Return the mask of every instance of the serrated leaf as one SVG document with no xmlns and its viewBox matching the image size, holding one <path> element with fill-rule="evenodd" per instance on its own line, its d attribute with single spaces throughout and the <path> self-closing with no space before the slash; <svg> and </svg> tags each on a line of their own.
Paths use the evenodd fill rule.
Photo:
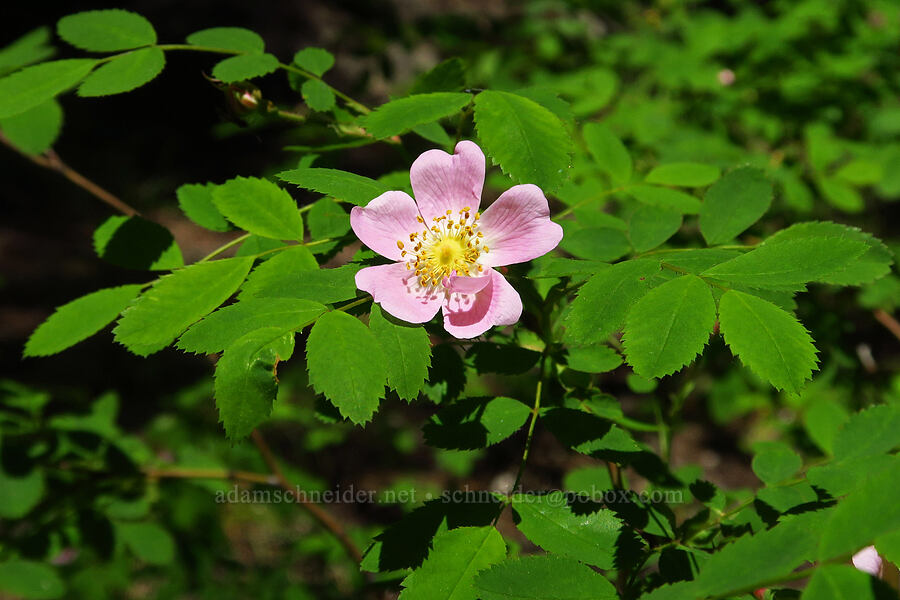
<svg viewBox="0 0 900 600">
<path fill-rule="evenodd" d="M 285 270 L 285 265 L 298 262 L 304 266 L 306 259 L 299 254 L 296 259 L 276 257 L 268 260 L 253 272 L 242 292 L 241 298 L 252 296 L 264 298 L 296 298 L 310 300 L 327 304 L 355 298 L 356 294 L 355 274 L 360 269 L 359 265 L 350 265 L 329 269 L 299 269 L 295 271 Z"/>
<path fill-rule="evenodd" d="M 712 184 L 720 177 L 720 171 L 716 166 L 689 162 L 678 162 L 658 166 L 651 170 L 644 179 L 646 183 L 669 185 L 681 187 L 701 187 Z"/>
<path fill-rule="evenodd" d="M 24 112 L 11 117 L 0 119 L 0 129 L 5 137 L 20 150 L 30 154 L 40 154 L 52 146 L 55 142 L 61 130 L 63 119 L 63 112 L 57 100 L 51 99 Z"/>
<path fill-rule="evenodd" d="M 453 57 L 440 63 L 428 71 L 418 76 L 409 91 L 408 95 L 436 92 L 455 92 L 465 88 L 465 66 L 461 58 Z"/>
<path fill-rule="evenodd" d="M 615 600 L 619 597 L 614 587 L 606 578 L 589 567 L 574 560 L 553 555 L 527 556 L 507 560 L 479 573 L 475 580 L 475 587 L 481 600 Z"/>
<path fill-rule="evenodd" d="M 533 269 L 528 273 L 528 277 L 534 279 L 563 277 L 579 275 L 591 275 L 596 273 L 609 267 L 608 263 L 599 261 L 564 258 L 546 255 L 532 261 Z"/>
<path fill-rule="evenodd" d="M 668 265 L 677 267 L 693 274 L 699 274 L 716 265 L 727 261 L 741 255 L 741 251 L 713 248 L 704 248 L 700 249 L 681 249 L 677 252 L 659 256 L 661 261 Z"/>
<path fill-rule="evenodd" d="M 256 235 L 282 240 L 303 240 L 303 224 L 302 217 L 293 199 L 287 192 L 271 181 L 259 178 L 236 177 L 212 189 L 212 201 L 221 214 L 238 227 Z"/>
<path fill-rule="evenodd" d="M 853 240 L 865 243 L 869 248 L 848 267 L 840 271 L 822 277 L 819 281 L 840 285 L 857 285 L 878 279 L 889 273 L 894 260 L 891 251 L 877 238 L 856 228 L 831 222 L 807 222 L 793 225 L 774 234 L 765 241 L 764 245 L 814 237 L 834 237 Z"/>
<path fill-rule="evenodd" d="M 372 179 L 336 169 L 320 168 L 300 168 L 279 173 L 275 176 L 288 183 L 360 206 L 364 206 L 370 201 L 389 189 Z"/>
<path fill-rule="evenodd" d="M 226 347 L 216 366 L 215 379 L 215 398 L 220 420 L 229 439 L 236 440 L 245 437 L 270 415 L 277 392 L 277 384 L 275 378 L 275 368 L 279 359 L 288 359 L 293 347 L 293 333 L 287 333 L 281 327 L 267 327 L 252 331 L 242 336 Z M 287 350 L 282 349 L 287 343 Z"/>
<path fill-rule="evenodd" d="M 682 222 L 682 217 L 679 211 L 657 207 L 645 206 L 638 206 L 631 214 L 629 220 L 629 238 L 632 246 L 636 252 L 643 252 L 653 249 L 665 242 L 681 228 Z"/>
<path fill-rule="evenodd" d="M 335 96 L 328 85 L 319 80 L 308 80 L 301 85 L 301 93 L 303 98 L 306 103 L 312 110 L 320 112 L 328 111 L 334 108 L 336 101 Z"/>
<path fill-rule="evenodd" d="M 180 208 L 188 218 L 198 225 L 213 231 L 225 232 L 231 230 L 231 225 L 214 205 L 212 193 L 216 186 L 210 183 L 204 184 L 185 184 L 176 189 L 176 194 Z"/>
<path fill-rule="evenodd" d="M 646 185 L 633 185 L 623 191 L 640 202 L 647 205 L 677 211 L 683 214 L 697 214 L 701 209 L 701 202 L 696 197 L 681 191 L 662 187 Z"/>
<path fill-rule="evenodd" d="M 304 271 L 317 270 L 319 266 L 314 256 L 305 246 L 297 246 L 289 247 L 271 255 L 266 261 L 258 265 L 249 276 L 241 291 L 242 298 L 251 296 L 272 297 L 291 297 L 289 296 L 267 295 L 269 289 L 277 289 L 282 279 L 297 271 Z M 258 238 L 263 241 L 268 238 Z"/>
<path fill-rule="evenodd" d="M 409 130 L 419 125 L 430 123 L 457 113 L 472 101 L 472 96 L 466 93 L 446 92 L 433 92 L 435 93 L 420 94 L 394 100 L 382 105 L 361 120 L 361 124 L 371 136 L 379 139 L 393 136 Z"/>
<path fill-rule="evenodd" d="M 849 418 L 849 412 L 842 404 L 835 399 L 826 396 L 815 399 L 807 405 L 803 417 L 803 422 L 806 432 L 815 444 L 822 450 L 829 455 L 833 453 L 833 443 L 837 433 Z"/>
<path fill-rule="evenodd" d="M 64 17 L 57 22 L 57 32 L 60 37 L 72 45 L 83 50 L 99 52 L 112 52 L 131 49 L 155 44 L 157 40 L 156 32 L 149 21 L 137 13 L 119 9 L 108 9 L 82 12 Z"/>
<path fill-rule="evenodd" d="M 671 374 L 691 362 L 703 349 L 708 341 L 716 320 L 716 306 L 708 285 L 697 276 L 686 275 L 667 282 L 651 290 L 633 305 L 627 315 L 623 338 L 626 359 L 638 375 L 649 378 L 656 378 Z"/>
<path fill-rule="evenodd" d="M 334 64 L 335 60 L 334 56 L 326 50 L 314 47 L 307 47 L 295 53 L 293 60 L 294 63 L 305 70 L 319 77 L 332 68 Z"/>
<path fill-rule="evenodd" d="M 155 565 L 161 565 L 170 564 L 175 558 L 175 542 L 171 534 L 157 524 L 149 522 L 121 522 L 116 524 L 116 534 L 137 557 L 146 562 Z"/>
<path fill-rule="evenodd" d="M 190 45 L 203 46 L 227 50 L 243 53 L 263 53 L 265 46 L 264 40 L 256 33 L 248 29 L 237 27 L 216 27 L 198 31 L 189 35 L 186 40 Z"/>
<path fill-rule="evenodd" d="M 378 304 L 373 304 L 370 315 L 369 328 L 376 336 L 385 356 L 389 357 L 387 364 L 388 373 L 387 380 L 389 387 L 395 390 L 400 398 L 409 401 L 415 399 L 423 389 L 431 362 L 431 346 L 427 332 L 422 326 L 406 324 L 384 314 Z"/>
<path fill-rule="evenodd" d="M 754 447 L 755 453 L 751 465 L 754 472 L 760 480 L 768 484 L 774 484 L 786 480 L 799 470 L 802 465 L 802 459 L 786 444 L 778 442 L 760 442 Z"/>
<path fill-rule="evenodd" d="M 752 295 L 731 289 L 723 295 L 719 303 L 720 328 L 726 342 L 736 356 L 755 373 L 768 381 L 777 389 L 799 394 L 806 380 L 810 379 L 812 372 L 817 366 L 816 349 L 808 332 L 793 315 L 767 301 Z"/>
<path fill-rule="evenodd" d="M 833 447 L 835 459 L 844 460 L 869 456 L 890 452 L 900 445 L 900 406 L 895 404 L 873 406 L 853 415 L 835 434 L 833 440 Z"/>
<path fill-rule="evenodd" d="M 43 26 L 32 30 L 18 38 L 10 44 L 0 49 L 0 76 L 30 64 L 42 61 L 55 53 L 55 49 L 48 44 L 51 37 L 50 28 Z"/>
<path fill-rule="evenodd" d="M 328 238 L 340 238 L 351 229 L 349 216 L 338 203 L 329 198 L 323 198 L 313 203 L 308 212 L 306 219 L 311 237 L 316 240 Z"/>
<path fill-rule="evenodd" d="M 589 346 L 577 347 L 572 347 L 568 349 L 566 358 L 567 366 L 571 369 L 582 372 L 591 373 L 603 373 L 613 370 L 622 364 L 622 357 L 616 352 L 608 346 L 598 344 Z"/>
<path fill-rule="evenodd" d="M 209 354 L 222 351 L 243 336 L 261 328 L 276 328 L 285 333 L 305 327 L 327 310 L 325 306 L 319 303 L 306 300 L 287 298 L 249 298 L 219 309 L 193 325 L 182 335 L 176 345 L 177 348 L 190 352 Z"/>
<path fill-rule="evenodd" d="M 232 83 L 251 79 L 263 76 L 273 72 L 279 67 L 279 60 L 274 56 L 267 53 L 238 55 L 222 60 L 213 67 L 212 73 L 214 77 L 226 83 Z"/>
<path fill-rule="evenodd" d="M 104 64 L 94 71 L 82 82 L 77 91 L 78 95 L 82 97 L 91 97 L 104 96 L 127 92 L 143 85 L 154 79 L 163 69 L 165 65 L 165 54 L 160 48 L 145 48 L 119 56 Z"/>
<path fill-rule="evenodd" d="M 341 414 L 356 424 L 362 424 L 370 420 L 377 409 L 387 381 L 388 370 L 385 357 L 376 336 L 357 319 L 343 312 L 333 311 L 320 316 L 309 335 L 306 349 L 310 383 L 318 393 L 322 394 L 337 407 Z"/>
<path fill-rule="evenodd" d="M 244 280 L 253 262 L 252 258 L 234 258 L 191 265 L 162 277 L 124 312 L 113 332 L 116 340 L 138 355 L 146 356 L 164 348 L 174 341 L 187 327 L 219 306 L 233 294 Z"/>
<path fill-rule="evenodd" d="M 475 99 L 474 117 L 478 135 L 486 152 L 501 169 L 519 183 L 534 183 L 548 193 L 558 189 L 566 179 L 571 162 L 572 142 L 562 121 L 550 111 L 534 101 L 512 93 L 490 90 L 478 94 Z"/>
<path fill-rule="evenodd" d="M 462 399 L 442 409 L 430 419 L 423 428 L 423 433 L 428 444 L 435 447 L 447 449 L 466 450 L 482 448 L 496 444 L 508 438 L 522 427 L 531 413 L 530 408 L 517 400 L 505 397 L 494 398 L 470 398 Z"/>
<path fill-rule="evenodd" d="M 448 148 L 452 146 L 453 141 L 439 122 L 434 122 L 425 124 L 414 127 L 411 131 L 421 137 L 438 145 L 439 147 Z"/>
<path fill-rule="evenodd" d="M 50 600 L 62 597 L 65 592 L 65 585 L 53 568 L 42 563 L 16 559 L 0 562 L 0 591 L 27 600 Z"/>
<path fill-rule="evenodd" d="M 890 600 L 897 595 L 888 585 L 866 573 L 849 565 L 823 565 L 817 568 L 800 596 L 801 600 Z"/>
<path fill-rule="evenodd" d="M 603 569 L 613 568 L 615 550 L 621 522 L 610 510 L 602 509 L 586 514 L 576 514 L 566 503 L 566 495 L 556 490 L 546 495 L 519 494 L 512 496 L 512 506 L 519 518 L 516 526 L 530 541 L 548 552 L 572 558 Z"/>
<path fill-rule="evenodd" d="M 415 570 L 403 580 L 402 584 L 404 588 L 400 595 L 400 600 L 476 600 L 478 594 L 473 586 L 473 582 L 478 572 L 503 560 L 506 555 L 506 547 L 502 537 L 493 527 L 461 527 L 447 531 L 435 536 L 432 548 L 422 566 Z"/>
<path fill-rule="evenodd" d="M 786 241 L 775 244 L 762 245 L 747 253 L 708 269 L 700 275 L 718 280 L 767 289 L 796 289 L 806 283 L 819 280 L 838 273 L 849 266 L 869 248 L 864 242 L 842 238 L 826 238 L 817 237 Z"/>
<path fill-rule="evenodd" d="M 630 251 L 631 246 L 624 232 L 617 229 L 605 227 L 586 227 L 567 231 L 560 245 L 562 249 L 580 258 L 598 261 L 610 261 L 618 259 Z"/>
<path fill-rule="evenodd" d="M 93 68 L 98 62 L 93 59 L 63 59 L 30 66 L 0 79 L 0 118 L 6 118 L 23 113 L 34 107 L 44 103 L 79 83 Z"/>
<path fill-rule="evenodd" d="M 658 262 L 647 260 L 630 260 L 615 265 L 596 274 L 582 286 L 564 322 L 566 327 L 564 339 L 573 345 L 585 345 L 605 342 L 608 337 L 623 325 L 628 308 L 650 289 L 650 278 L 660 271 Z"/>
<path fill-rule="evenodd" d="M 118 266 L 134 269 L 149 270 L 170 270 L 184 265 L 182 254 L 170 231 L 161 225 L 138 216 L 127 217 L 115 215 L 110 217 L 95 230 L 93 237 L 94 249 L 98 257 Z"/>
<path fill-rule="evenodd" d="M 773 189 L 762 170 L 749 167 L 743 167 L 731 171 L 709 188 L 704 197 L 699 220 L 701 232 L 708 245 L 727 243 L 741 233 L 762 217 L 770 207 L 773 195 Z"/>
<path fill-rule="evenodd" d="M 47 356 L 61 351 L 91 336 L 113 321 L 140 292 L 142 285 L 129 285 L 125 286 L 102 289 L 72 301 L 57 308 L 54 313 L 31 334 L 24 348 L 23 356 Z"/>
<path fill-rule="evenodd" d="M 590 122 L 585 124 L 582 131 L 585 143 L 589 151 L 600 168 L 609 175 L 612 181 L 617 184 L 624 184 L 631 180 L 633 166 L 631 156 L 619 138 L 615 136 L 607 126 L 599 123 Z"/>
</svg>

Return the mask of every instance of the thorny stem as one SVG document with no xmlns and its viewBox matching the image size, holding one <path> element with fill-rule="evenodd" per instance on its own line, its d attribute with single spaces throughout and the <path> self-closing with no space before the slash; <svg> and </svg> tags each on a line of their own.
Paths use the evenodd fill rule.
<svg viewBox="0 0 900 600">
<path fill-rule="evenodd" d="M 259 430 L 253 430 L 251 437 L 265 463 L 269 468 L 278 485 L 308 511 L 312 517 L 336 537 L 348 555 L 359 564 L 362 560 L 362 553 L 340 524 L 332 515 L 316 504 L 307 501 L 305 497 L 301 496 L 286 478 L 277 460 Z"/>
<path fill-rule="evenodd" d="M 140 215 L 138 211 L 114 195 L 74 170 L 62 161 L 60 157 L 51 149 L 47 151 L 42 155 L 35 155 L 24 152 L 11 143 L 4 135 L 0 132 L 0 142 L 12 149 L 32 162 L 44 168 L 57 172 L 76 185 L 118 211 L 128 216 Z"/>
</svg>

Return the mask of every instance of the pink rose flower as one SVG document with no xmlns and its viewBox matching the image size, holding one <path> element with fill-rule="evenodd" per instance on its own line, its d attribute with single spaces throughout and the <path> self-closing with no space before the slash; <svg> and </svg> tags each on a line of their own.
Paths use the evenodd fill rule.
<svg viewBox="0 0 900 600">
<path fill-rule="evenodd" d="M 869 546 L 864 548 L 852 556 L 852 563 L 858 570 L 866 572 L 875 577 L 882 577 L 883 560 L 876 550 L 874 546 Z"/>
<path fill-rule="evenodd" d="M 548 203 L 539 187 L 530 184 L 516 185 L 505 192 L 480 215 L 479 208 L 485 173 L 485 157 L 480 148 L 470 140 L 457 143 L 453 156 L 437 149 L 426 151 L 411 165 L 410 176 L 415 200 L 403 191 L 389 191 L 375 198 L 365 207 L 353 207 L 350 217 L 352 229 L 364 245 L 396 263 L 363 268 L 356 275 L 356 287 L 371 294 L 383 310 L 406 322 L 421 323 L 431 320 L 442 308 L 445 329 L 456 338 L 475 338 L 495 325 L 508 325 L 519 321 L 523 305 L 518 293 L 494 267 L 524 262 L 540 256 L 555 248 L 563 236 L 562 228 L 550 220 Z"/>
</svg>

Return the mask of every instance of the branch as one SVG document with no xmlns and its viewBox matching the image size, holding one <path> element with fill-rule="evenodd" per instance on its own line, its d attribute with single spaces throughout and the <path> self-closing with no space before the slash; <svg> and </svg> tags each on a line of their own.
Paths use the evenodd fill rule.
<svg viewBox="0 0 900 600">
<path fill-rule="evenodd" d="M 33 155 L 22 151 L 9 141 L 4 135 L 0 132 L 0 142 L 41 167 L 57 172 L 70 181 L 108 205 L 128 216 L 139 215 L 138 211 L 127 204 L 114 195 L 74 170 L 62 161 L 60 157 L 51 149 L 47 150 L 43 155 Z"/>
<path fill-rule="evenodd" d="M 877 309 L 872 312 L 873 314 L 878 321 L 886 328 L 900 341 L 900 323 L 892 315 L 881 309 Z"/>
</svg>

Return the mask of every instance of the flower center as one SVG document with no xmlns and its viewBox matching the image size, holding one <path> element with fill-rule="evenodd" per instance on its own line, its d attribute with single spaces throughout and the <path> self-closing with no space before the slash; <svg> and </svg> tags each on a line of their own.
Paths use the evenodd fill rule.
<svg viewBox="0 0 900 600">
<path fill-rule="evenodd" d="M 453 274 L 461 276 L 473 276 L 483 271 L 483 267 L 476 263 L 481 254 L 489 252 L 489 248 L 481 244 L 483 233 L 478 230 L 479 213 L 472 214 L 470 206 L 460 210 L 458 219 L 452 219 L 453 210 L 447 210 L 445 214 L 432 218 L 433 223 L 429 228 L 421 216 L 417 217 L 419 223 L 426 225 L 421 232 L 414 232 L 409 235 L 409 241 L 413 246 L 409 253 L 413 255 L 406 264 L 408 269 L 414 268 L 420 284 L 424 287 L 443 285 L 443 280 Z M 397 245 L 401 252 L 401 258 L 408 254 L 403 240 L 398 240 Z"/>
</svg>

